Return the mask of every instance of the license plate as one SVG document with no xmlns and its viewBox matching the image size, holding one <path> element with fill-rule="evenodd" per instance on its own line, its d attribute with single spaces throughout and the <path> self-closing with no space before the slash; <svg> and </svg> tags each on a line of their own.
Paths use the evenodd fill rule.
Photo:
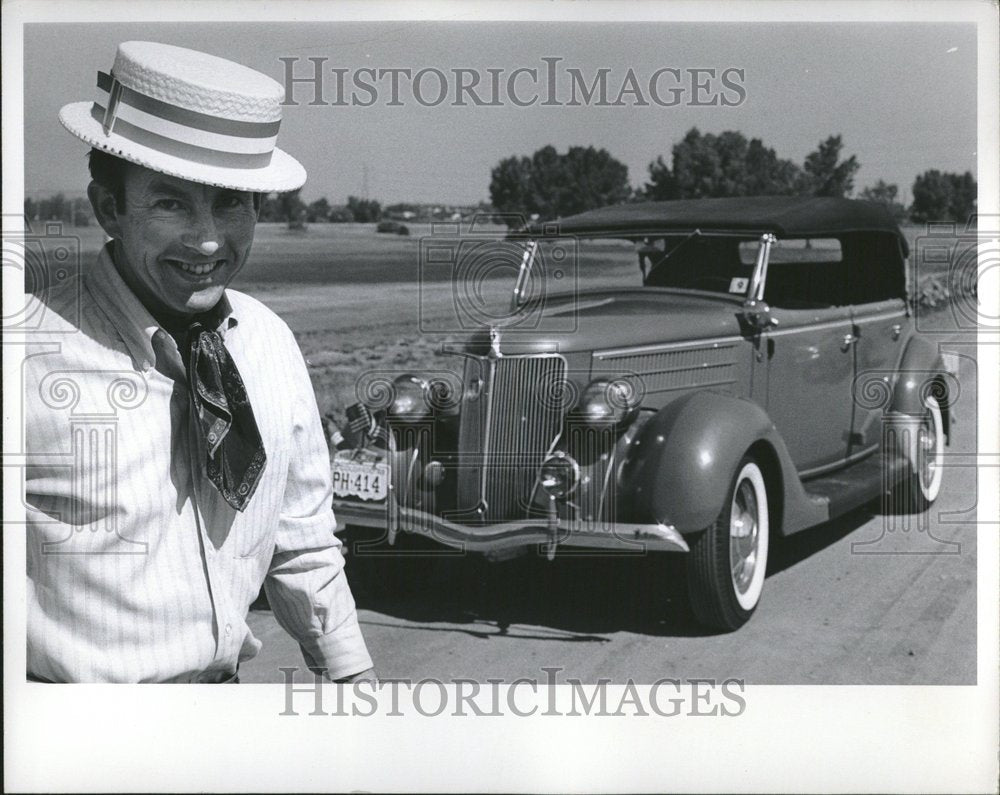
<svg viewBox="0 0 1000 795">
<path fill-rule="evenodd" d="M 354 460 L 338 458 L 334 460 L 332 470 L 333 492 L 336 497 L 353 497 L 368 501 L 380 501 L 386 499 L 388 487 L 388 466 L 383 462 L 359 459 Z"/>
</svg>

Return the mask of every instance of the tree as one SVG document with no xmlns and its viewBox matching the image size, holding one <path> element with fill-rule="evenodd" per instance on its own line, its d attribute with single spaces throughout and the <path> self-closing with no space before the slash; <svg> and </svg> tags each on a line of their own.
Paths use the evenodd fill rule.
<svg viewBox="0 0 1000 795">
<path fill-rule="evenodd" d="M 516 156 L 503 159 L 492 170 L 489 190 L 492 205 L 498 212 L 512 215 L 507 220 L 510 225 L 516 223 L 514 216 L 529 217 L 536 214 L 545 219 L 574 214 L 599 207 L 626 201 L 631 195 L 627 166 L 614 158 L 605 150 L 592 147 L 572 147 L 563 155 L 549 144 L 536 151 L 530 158 Z"/>
<path fill-rule="evenodd" d="M 897 201 L 898 193 L 898 186 L 894 184 L 888 184 L 880 179 L 872 186 L 866 187 L 859 196 L 863 200 L 884 205 L 897 221 L 906 217 L 906 209 L 903 204 Z"/>
<path fill-rule="evenodd" d="M 954 190 L 950 209 L 951 215 L 956 221 L 967 222 L 977 209 L 978 184 L 971 172 L 967 171 L 960 175 L 951 174 Z"/>
<path fill-rule="evenodd" d="M 93 217 L 93 210 L 88 198 L 78 197 L 72 201 L 72 214 L 74 226 L 79 227 L 89 226 L 90 222 Z"/>
<path fill-rule="evenodd" d="M 350 223 L 355 220 L 353 215 L 349 209 L 345 206 L 336 206 L 330 209 L 328 216 L 328 220 L 333 223 Z"/>
<path fill-rule="evenodd" d="M 70 202 L 66 200 L 64 194 L 60 192 L 46 199 L 40 200 L 38 210 L 38 220 L 43 221 L 61 221 L 67 225 L 72 222 L 72 206 Z"/>
<path fill-rule="evenodd" d="M 374 200 L 363 199 L 353 196 L 349 196 L 347 200 L 347 207 L 353 216 L 355 221 L 363 223 L 368 222 L 376 222 L 381 219 L 382 211 L 380 203 Z"/>
<path fill-rule="evenodd" d="M 299 196 L 299 190 L 290 192 L 276 193 L 270 193 L 262 195 L 258 221 L 263 223 L 274 222 L 283 222 L 288 224 L 289 228 L 304 229 L 306 214 L 306 208 Z"/>
<path fill-rule="evenodd" d="M 514 157 L 503 158 L 492 170 L 489 189 L 492 204 L 501 212 L 530 216 L 532 210 L 528 209 L 532 205 L 531 190 L 531 160 L 526 157 Z"/>
<path fill-rule="evenodd" d="M 843 161 L 840 160 L 843 143 L 840 135 L 834 135 L 820 142 L 817 150 L 807 155 L 804 162 L 802 184 L 799 192 L 807 195 L 830 197 L 846 197 L 853 189 L 853 179 L 860 166 L 855 155 Z"/>
<path fill-rule="evenodd" d="M 598 207 L 625 202 L 631 195 L 627 166 L 614 158 L 606 150 L 589 147 L 570 147 L 561 164 L 560 172 L 564 181 L 563 192 L 559 199 L 558 214 L 574 214 Z"/>
<path fill-rule="evenodd" d="M 801 176 L 800 168 L 792 161 L 779 158 L 774 149 L 765 147 L 760 139 L 747 140 L 741 132 L 725 131 L 719 134 L 702 134 L 695 126 L 672 149 L 672 167 L 667 165 L 661 155 L 648 166 L 650 177 L 643 190 L 648 199 L 698 198 L 755 195 L 787 195 L 795 192 Z"/>
<path fill-rule="evenodd" d="M 305 224 L 306 208 L 299 195 L 300 191 L 298 189 L 293 191 L 285 192 L 278 194 L 277 203 L 277 208 L 279 220 L 286 221 L 289 229 L 301 229 L 305 228 Z"/>
<path fill-rule="evenodd" d="M 326 197 L 322 197 L 309 204 L 306 208 L 306 220 L 310 223 L 314 223 L 320 221 L 328 221 L 331 208 Z"/>
<path fill-rule="evenodd" d="M 680 190 L 671 168 L 664 160 L 662 155 L 658 155 L 656 160 L 648 164 L 649 180 L 645 185 L 642 192 L 645 197 L 650 200 L 668 200 L 681 198 Z"/>
<path fill-rule="evenodd" d="M 258 221 L 264 223 L 278 222 L 283 219 L 278 216 L 279 210 L 277 199 L 277 194 L 271 193 L 261 195 L 261 206 L 258 215 Z"/>
<path fill-rule="evenodd" d="M 976 209 L 977 184 L 970 171 L 960 174 L 944 172 L 934 169 L 917 176 L 912 189 L 913 201 L 910 210 L 912 220 L 920 222 L 951 220 L 962 223 L 966 222 Z"/>
<path fill-rule="evenodd" d="M 774 149 L 765 147 L 760 139 L 750 139 L 745 157 L 746 161 L 747 179 L 745 187 L 747 195 L 791 195 L 795 193 L 797 184 L 801 177 L 801 168 L 791 160 L 779 158 Z"/>
</svg>

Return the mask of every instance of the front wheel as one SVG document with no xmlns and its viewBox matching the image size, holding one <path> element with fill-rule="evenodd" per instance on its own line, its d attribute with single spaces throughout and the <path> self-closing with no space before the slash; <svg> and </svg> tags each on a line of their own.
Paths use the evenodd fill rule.
<svg viewBox="0 0 1000 795">
<path fill-rule="evenodd" d="M 735 630 L 748 621 L 760 600 L 766 571 L 769 541 L 769 518 L 766 485 L 762 472 L 752 457 L 746 456 L 739 463 L 722 510 L 716 521 L 692 541 L 687 559 L 687 580 L 689 597 L 693 612 L 700 623 L 725 631 Z"/>
</svg>

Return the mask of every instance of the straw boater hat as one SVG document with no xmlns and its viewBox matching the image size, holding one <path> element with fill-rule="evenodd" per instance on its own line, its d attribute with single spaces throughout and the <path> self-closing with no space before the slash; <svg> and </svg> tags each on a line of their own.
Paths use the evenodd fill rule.
<svg viewBox="0 0 1000 795">
<path fill-rule="evenodd" d="M 132 41 L 119 44 L 111 74 L 98 73 L 98 101 L 70 103 L 60 110 L 60 121 L 69 131 L 93 147 L 159 172 L 201 183 L 245 191 L 265 192 L 294 190 L 302 186 L 307 175 L 299 162 L 275 146 L 284 95 L 283 87 L 272 78 L 237 63 L 197 51 L 160 43 Z"/>
</svg>

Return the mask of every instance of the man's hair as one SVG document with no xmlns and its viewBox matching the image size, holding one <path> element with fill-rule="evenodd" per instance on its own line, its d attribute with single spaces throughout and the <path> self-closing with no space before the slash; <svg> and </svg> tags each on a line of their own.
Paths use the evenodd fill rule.
<svg viewBox="0 0 1000 795">
<path fill-rule="evenodd" d="M 108 153 L 98 148 L 92 148 L 88 155 L 88 165 L 92 180 L 99 184 L 111 193 L 115 200 L 115 205 L 118 212 L 125 212 L 125 182 L 126 172 L 129 165 L 128 161 Z"/>
</svg>

